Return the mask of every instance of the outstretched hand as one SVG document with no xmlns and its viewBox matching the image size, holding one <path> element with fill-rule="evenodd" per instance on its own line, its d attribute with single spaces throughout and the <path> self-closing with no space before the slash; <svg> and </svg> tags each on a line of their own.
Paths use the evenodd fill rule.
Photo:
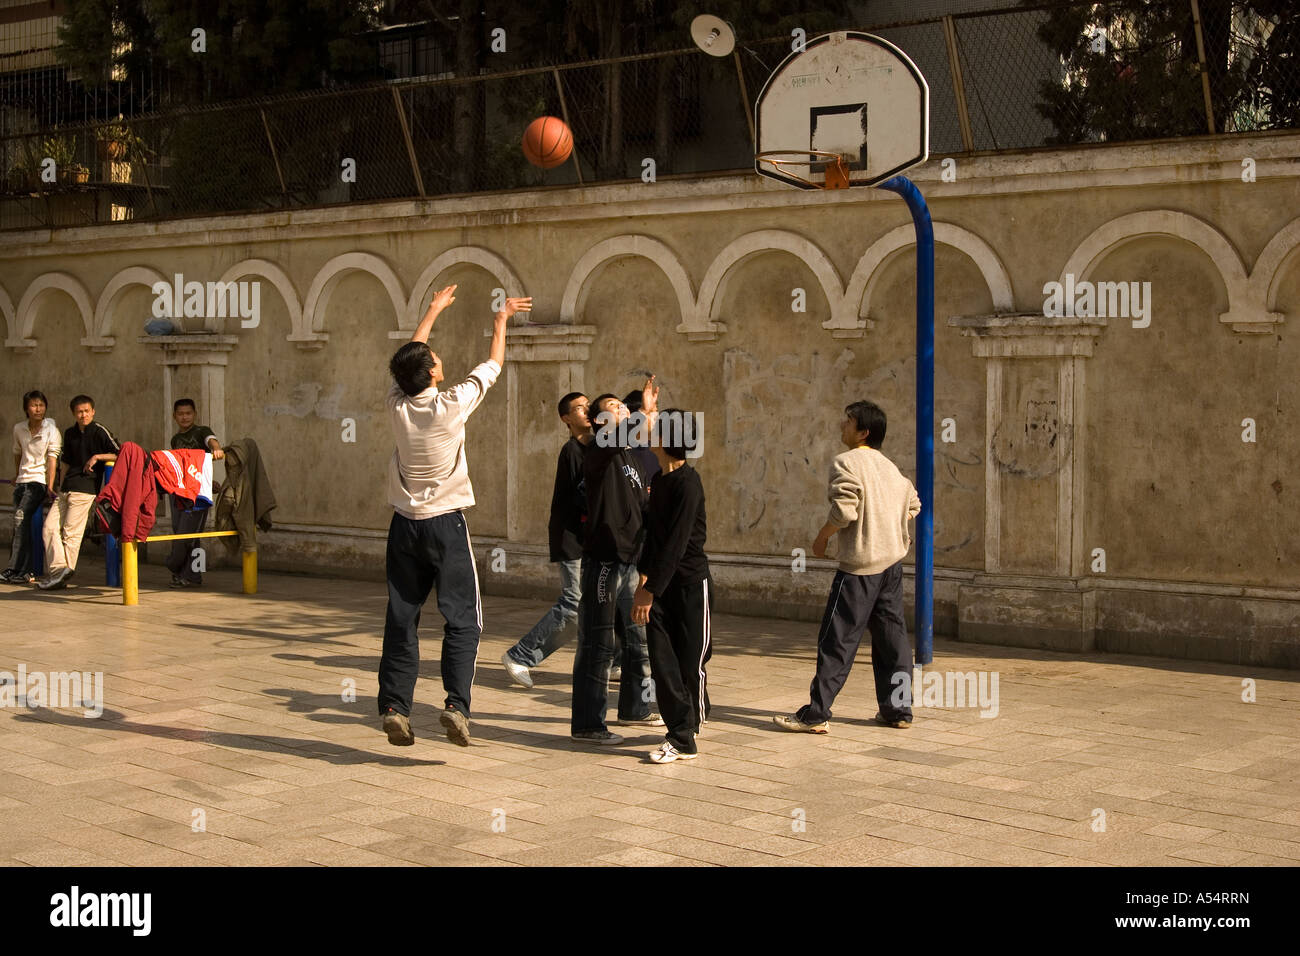
<svg viewBox="0 0 1300 956">
<path fill-rule="evenodd" d="M 657 412 L 660 387 L 657 383 L 655 375 L 651 375 L 646 381 L 642 390 L 642 402 L 641 411 L 648 416 Z"/>
<path fill-rule="evenodd" d="M 442 289 L 436 293 L 429 307 L 429 309 L 435 316 L 446 308 L 455 301 L 454 295 L 457 285 L 453 284 Z"/>
<path fill-rule="evenodd" d="M 515 298 L 507 298 L 501 310 L 496 313 L 497 320 L 507 320 L 517 312 L 527 312 L 531 311 L 532 297 L 517 297 Z"/>
</svg>

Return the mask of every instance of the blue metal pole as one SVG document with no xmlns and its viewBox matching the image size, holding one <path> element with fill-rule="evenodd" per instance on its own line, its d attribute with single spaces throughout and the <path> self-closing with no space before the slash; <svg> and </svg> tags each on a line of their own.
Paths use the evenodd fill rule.
<svg viewBox="0 0 1300 956">
<path fill-rule="evenodd" d="M 113 588 L 118 588 L 122 587 L 121 576 L 121 560 L 119 543 L 116 537 L 106 532 L 104 536 L 106 565 L 106 586 Z M 105 464 L 104 479 L 106 485 L 112 476 L 113 464 Z"/>
<path fill-rule="evenodd" d="M 930 664 L 933 656 L 934 441 L 934 243 L 932 222 L 927 204 L 917 187 L 906 177 L 896 176 L 882 183 L 877 187 L 897 193 L 906 201 L 914 222 L 917 240 L 917 294 L 916 445 L 917 483 L 922 509 L 916 524 L 917 548 L 916 552 L 914 628 L 916 637 L 916 664 Z"/>
</svg>

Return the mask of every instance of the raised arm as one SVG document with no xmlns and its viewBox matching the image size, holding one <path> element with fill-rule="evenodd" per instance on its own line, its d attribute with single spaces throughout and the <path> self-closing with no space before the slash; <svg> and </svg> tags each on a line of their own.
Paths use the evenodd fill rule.
<svg viewBox="0 0 1300 956">
<path fill-rule="evenodd" d="M 524 311 L 531 311 L 531 297 L 520 297 L 518 298 L 507 298 L 502 309 L 495 314 L 493 332 L 490 347 L 489 360 L 496 362 L 498 366 L 504 367 L 505 358 L 506 330 L 509 318 L 517 312 Z"/>
<path fill-rule="evenodd" d="M 447 307 L 454 302 L 454 293 L 457 287 L 455 284 L 441 289 L 434 297 L 428 309 L 416 328 L 410 341 L 426 343 L 434 323 L 439 314 Z"/>
</svg>

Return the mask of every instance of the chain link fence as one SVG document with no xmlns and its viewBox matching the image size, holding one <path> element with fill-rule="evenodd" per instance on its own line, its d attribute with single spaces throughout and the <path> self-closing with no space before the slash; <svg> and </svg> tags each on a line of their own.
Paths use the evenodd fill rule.
<svg viewBox="0 0 1300 956">
<path fill-rule="evenodd" d="M 402 81 L 354 89 L 271 98 L 0 137 L 0 229 L 53 227 L 311 207 L 517 189 L 720 173 L 753 168 L 753 106 L 768 76 L 791 50 L 790 37 L 740 43 L 732 57 L 713 58 L 693 48 L 471 77 Z M 1119 0 L 1109 3 L 1026 6 L 903 24 L 863 27 L 895 43 L 913 58 L 931 86 L 931 155 L 1300 128 L 1300 18 L 1286 15 L 1292 0 L 1246 3 L 1224 0 Z M 573 158 L 545 172 L 526 163 L 519 144 L 527 123 L 541 114 L 566 118 L 575 138 Z"/>
</svg>

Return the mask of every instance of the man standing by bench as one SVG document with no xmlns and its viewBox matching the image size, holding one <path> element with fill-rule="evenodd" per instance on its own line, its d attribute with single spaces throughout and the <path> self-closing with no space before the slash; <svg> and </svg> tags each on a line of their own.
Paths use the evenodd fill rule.
<svg viewBox="0 0 1300 956">
<path fill-rule="evenodd" d="M 42 590 L 63 589 L 74 574 L 89 513 L 103 480 L 104 461 L 115 456 L 121 446 L 105 426 L 95 421 L 94 401 L 88 395 L 78 395 L 69 403 L 76 422 L 64 432 L 59 466 L 60 494 L 48 508 L 43 527 L 43 538 L 48 574 L 36 584 Z"/>
<path fill-rule="evenodd" d="M 442 392 L 437 388 L 444 379 L 443 361 L 426 343 L 435 320 L 454 300 L 455 284 L 438 291 L 409 342 L 397 351 L 388 365 L 395 381 L 385 400 L 397 445 L 389 466 L 388 497 L 394 511 L 385 548 L 388 601 L 379 676 L 378 707 L 390 744 L 413 745 L 410 719 L 419 665 L 418 625 L 423 604 L 434 587 L 445 622 L 440 671 L 447 696 L 440 720 L 450 741 L 468 747 L 471 691 L 482 624 L 478 581 L 464 510 L 475 504 L 464 448 L 466 422 L 501 373 L 505 358 L 506 327 L 511 314 L 531 309 L 531 298 L 509 298 L 495 316 L 489 358 L 474 368 L 464 382 Z"/>
<path fill-rule="evenodd" d="M 173 418 L 179 430 L 170 440 L 170 448 L 210 451 L 214 460 L 223 460 L 224 453 L 219 440 L 208 426 L 196 424 L 196 407 L 193 399 L 183 398 L 174 402 Z M 202 583 L 202 574 L 193 567 L 193 551 L 200 546 L 198 538 L 174 540 L 166 564 L 171 573 L 171 588 L 199 587 Z M 196 501 L 192 503 L 173 494 L 169 498 L 173 534 L 202 533 L 205 524 L 208 508 Z"/>
</svg>

